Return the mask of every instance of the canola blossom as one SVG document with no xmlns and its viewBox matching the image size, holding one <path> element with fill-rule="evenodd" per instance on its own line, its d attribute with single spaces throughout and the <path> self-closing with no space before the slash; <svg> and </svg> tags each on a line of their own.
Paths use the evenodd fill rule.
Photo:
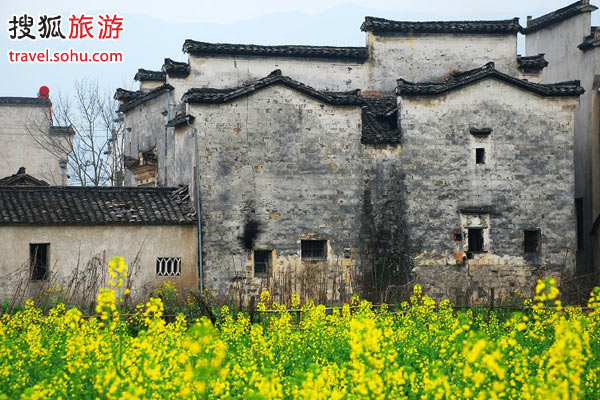
<svg viewBox="0 0 600 400">
<path fill-rule="evenodd" d="M 117 259 L 110 271 L 115 285 L 98 295 L 97 318 L 83 318 L 81 312 L 58 304 L 46 316 L 29 301 L 21 312 L 0 317 L 0 398 L 14 399 L 446 399 L 596 399 L 600 397 L 600 366 L 598 362 L 600 327 L 600 289 L 594 289 L 589 302 L 590 312 L 562 306 L 558 300 L 559 293 L 551 279 L 539 281 L 529 313 L 514 313 L 501 320 L 494 311 L 484 316 L 472 311 L 458 312 L 446 301 L 437 304 L 416 286 L 411 299 L 393 312 L 385 306 L 375 308 L 368 302 L 354 298 L 352 302 L 330 312 L 322 305 L 300 304 L 298 296 L 293 295 L 290 304 L 294 311 L 271 301 L 268 293 L 262 293 L 258 310 L 276 310 L 280 312 L 261 313 L 261 320 L 251 325 L 249 315 L 223 307 L 215 324 L 206 319 L 188 323 L 182 314 L 168 324 L 163 318 L 164 307 L 161 299 L 155 298 L 138 307 L 133 319 L 142 325 L 142 330 L 134 333 L 129 329 L 132 319 L 124 320 L 118 312 L 123 293 L 119 281 L 128 270 Z"/>
</svg>

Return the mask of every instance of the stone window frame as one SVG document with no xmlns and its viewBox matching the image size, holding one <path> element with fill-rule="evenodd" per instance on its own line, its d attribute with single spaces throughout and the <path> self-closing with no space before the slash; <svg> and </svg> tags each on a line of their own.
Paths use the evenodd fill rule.
<svg viewBox="0 0 600 400">
<path fill-rule="evenodd" d="M 467 258 L 472 259 L 474 254 L 484 254 L 490 252 L 490 212 L 486 211 L 478 212 L 468 210 L 470 211 L 461 211 L 460 216 L 463 236 L 463 245 L 467 254 Z M 483 250 L 479 251 L 473 251 L 468 248 L 469 229 L 474 229 L 477 228 L 482 228 L 483 244 Z"/>
</svg>

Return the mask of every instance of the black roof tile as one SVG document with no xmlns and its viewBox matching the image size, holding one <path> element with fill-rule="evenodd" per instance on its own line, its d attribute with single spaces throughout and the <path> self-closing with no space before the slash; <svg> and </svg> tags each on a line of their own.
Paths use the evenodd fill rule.
<svg viewBox="0 0 600 400">
<path fill-rule="evenodd" d="M 584 12 L 590 12 L 595 10 L 598 8 L 590 4 L 589 5 L 589 0 L 579 0 L 567 6 L 544 15 L 534 19 L 529 20 L 526 27 L 522 29 L 522 34 L 528 34 L 549 26 L 563 21 L 574 16 Z"/>
<path fill-rule="evenodd" d="M 187 124 L 187 122 L 191 122 L 190 123 L 194 121 L 195 117 L 191 115 L 186 114 L 184 115 L 178 116 L 175 118 L 169 121 L 168 122 L 165 126 L 168 127 L 178 127 L 182 125 Z"/>
<path fill-rule="evenodd" d="M 544 59 L 544 54 L 540 52 L 540 54 L 532 56 L 517 56 L 518 68 L 524 72 L 539 72 L 548 65 L 548 61 Z"/>
<path fill-rule="evenodd" d="M 173 188 L 117 187 L 68 187 L 50 186 L 28 187 L 6 186 L 0 188 L 0 225 L 26 224 L 31 225 L 131 225 L 193 224 L 196 220 L 195 212 L 190 202 L 187 187 Z"/>
<path fill-rule="evenodd" d="M 153 71 L 139 68 L 134 78 L 134 80 L 139 81 L 153 81 L 164 82 L 166 81 L 166 77 L 164 72 L 160 71 Z"/>
<path fill-rule="evenodd" d="M 190 72 L 190 67 L 188 63 L 174 61 L 169 58 L 165 58 L 162 68 L 162 71 L 171 77 L 184 78 L 188 76 Z"/>
<path fill-rule="evenodd" d="M 0 97 L 0 104 L 15 105 L 32 105 L 47 106 L 51 104 L 50 100 L 48 98 L 26 97 Z"/>
<path fill-rule="evenodd" d="M 578 96 L 584 93 L 584 89 L 580 86 L 579 81 L 572 81 L 549 84 L 542 84 L 534 83 L 512 77 L 495 69 L 494 63 L 490 62 L 483 67 L 463 72 L 454 73 L 444 80 L 437 82 L 423 82 L 417 83 L 409 82 L 403 79 L 399 79 L 396 94 L 403 96 L 436 96 L 478 81 L 487 78 L 491 77 L 543 96 L 561 97 L 570 96 Z"/>
<path fill-rule="evenodd" d="M 409 33 L 441 33 L 464 34 L 515 34 L 521 30 L 518 18 L 503 20 L 477 21 L 428 21 L 424 22 L 406 21 L 399 21 L 389 20 L 382 18 L 367 16 L 361 26 L 361 31 L 370 31 L 375 33 L 382 32 Z"/>
<path fill-rule="evenodd" d="M 597 26 L 592 26 L 591 29 L 591 34 L 585 37 L 583 42 L 582 43 L 578 45 L 578 48 L 584 52 L 597 47 L 600 46 L 600 28 L 599 30 Z"/>
<path fill-rule="evenodd" d="M 267 46 L 263 45 L 211 43 L 201 42 L 188 39 L 184 42 L 183 51 L 193 55 L 242 55 L 276 57 L 290 57 L 313 58 L 338 59 L 343 59 L 364 62 L 368 57 L 368 51 L 366 47 L 346 47 L 324 46 L 289 45 Z"/>
<path fill-rule="evenodd" d="M 120 106 L 118 110 L 120 112 L 127 112 L 141 104 L 145 102 L 155 98 L 161 95 L 165 92 L 174 89 L 170 84 L 164 84 L 147 92 L 136 91 L 136 92 L 129 91 L 119 88 L 116 92 L 114 96 L 116 100 L 122 100 L 126 102 Z"/>
<path fill-rule="evenodd" d="M 49 184 L 45 181 L 36 178 L 26 173 L 25 167 L 20 167 L 16 174 L 0 179 L 0 186 L 48 186 Z"/>
</svg>

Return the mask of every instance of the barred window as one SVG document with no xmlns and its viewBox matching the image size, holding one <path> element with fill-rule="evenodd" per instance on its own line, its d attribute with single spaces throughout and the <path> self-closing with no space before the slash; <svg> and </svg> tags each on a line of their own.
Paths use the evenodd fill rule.
<svg viewBox="0 0 600 400">
<path fill-rule="evenodd" d="M 159 276 L 179 276 L 181 272 L 181 257 L 158 257 L 156 261 L 156 274 Z"/>
<path fill-rule="evenodd" d="M 301 257 L 303 261 L 321 261 L 327 259 L 327 240 L 301 240 Z"/>
</svg>

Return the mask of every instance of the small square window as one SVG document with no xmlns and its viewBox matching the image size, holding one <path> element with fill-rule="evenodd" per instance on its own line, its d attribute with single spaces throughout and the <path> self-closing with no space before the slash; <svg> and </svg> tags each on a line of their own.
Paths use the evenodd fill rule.
<svg viewBox="0 0 600 400">
<path fill-rule="evenodd" d="M 254 250 L 254 276 L 267 275 L 271 269 L 272 257 L 272 250 Z"/>
<path fill-rule="evenodd" d="M 301 257 L 303 261 L 322 261 L 327 259 L 327 240 L 301 240 Z"/>
<path fill-rule="evenodd" d="M 476 148 L 475 151 L 476 160 L 476 164 L 485 164 L 485 149 L 483 148 Z"/>
<path fill-rule="evenodd" d="M 34 281 L 47 280 L 48 278 L 48 266 L 49 244 L 30 244 L 30 279 Z"/>
<path fill-rule="evenodd" d="M 541 244 L 541 234 L 540 230 L 524 230 L 523 235 L 523 249 L 524 253 L 529 254 L 534 254 L 540 252 Z"/>
<path fill-rule="evenodd" d="M 484 247 L 483 228 L 468 228 L 468 252 L 480 252 L 484 251 Z"/>
</svg>

